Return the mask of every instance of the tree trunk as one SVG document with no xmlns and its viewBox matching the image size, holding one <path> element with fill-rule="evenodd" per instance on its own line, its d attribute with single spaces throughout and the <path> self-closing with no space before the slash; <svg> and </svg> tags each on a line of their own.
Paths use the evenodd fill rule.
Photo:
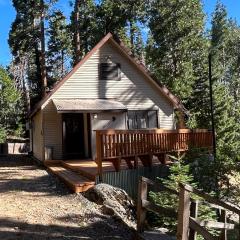
<svg viewBox="0 0 240 240">
<path fill-rule="evenodd" d="M 61 54 L 61 79 L 64 75 L 64 52 L 62 49 Z"/>
<path fill-rule="evenodd" d="M 25 72 L 25 70 L 28 64 L 28 60 L 25 56 L 23 59 L 23 62 L 21 64 L 21 74 L 22 84 L 22 88 L 24 96 L 25 107 L 27 114 L 29 114 L 31 110 L 31 102 L 30 98 L 29 87 L 26 80 L 25 75 L 26 70 Z"/>
<path fill-rule="evenodd" d="M 79 14 L 80 0 L 75 0 L 74 13 L 74 51 L 75 55 L 74 64 L 75 65 L 80 61 L 81 57 L 81 42 L 79 28 Z"/>
<path fill-rule="evenodd" d="M 46 65 L 45 52 L 45 31 L 44 26 L 45 28 L 44 22 L 45 18 L 44 9 L 44 0 L 41 0 L 41 11 L 40 28 L 40 42 L 41 46 L 40 55 L 41 75 L 42 85 L 42 97 L 44 97 L 46 95 L 47 81 Z"/>
<path fill-rule="evenodd" d="M 131 50 L 133 54 L 135 54 L 134 47 L 134 34 L 135 30 L 134 32 L 134 26 L 132 21 L 130 21 L 130 38 Z"/>
</svg>

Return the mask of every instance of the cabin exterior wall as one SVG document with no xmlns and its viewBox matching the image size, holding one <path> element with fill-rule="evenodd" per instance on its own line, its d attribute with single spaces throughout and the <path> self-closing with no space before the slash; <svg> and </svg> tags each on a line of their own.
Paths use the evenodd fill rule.
<svg viewBox="0 0 240 240">
<path fill-rule="evenodd" d="M 33 133 L 34 142 L 33 151 L 37 158 L 43 159 L 44 152 L 46 147 L 53 147 L 53 159 L 63 159 L 62 122 L 62 114 L 58 113 L 51 99 L 106 99 L 118 101 L 126 106 L 128 110 L 156 110 L 158 119 L 158 128 L 171 129 L 175 129 L 174 116 L 174 108 L 171 102 L 152 84 L 149 81 L 115 46 L 108 42 L 98 50 L 74 73 L 70 77 L 67 81 L 62 84 L 42 106 L 40 111 L 33 117 L 34 121 L 40 122 L 40 118 L 42 119 L 41 128 Z M 94 112 L 91 113 L 91 133 L 92 155 L 95 158 L 96 146 L 95 130 L 110 128 L 127 129 L 127 112 L 117 113 L 109 112 L 97 113 L 97 118 L 94 118 Z M 103 80 L 99 79 L 99 64 L 109 62 L 120 63 L 121 69 L 121 80 Z M 115 121 L 111 120 L 115 117 Z"/>
</svg>

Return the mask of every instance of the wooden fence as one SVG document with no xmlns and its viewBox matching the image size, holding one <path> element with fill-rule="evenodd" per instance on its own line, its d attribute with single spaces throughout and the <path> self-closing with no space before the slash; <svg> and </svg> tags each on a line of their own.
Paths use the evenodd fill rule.
<svg viewBox="0 0 240 240">
<path fill-rule="evenodd" d="M 239 216 L 239 222 L 240 220 L 240 209 L 234 206 L 213 197 L 188 185 L 180 184 L 180 193 L 160 185 L 146 178 L 142 177 L 139 182 L 138 198 L 137 215 L 137 230 L 139 237 L 144 230 L 144 228 L 146 217 L 146 212 L 150 211 L 170 217 L 173 217 L 177 219 L 177 240 L 197 240 L 197 234 L 200 234 L 204 239 L 209 240 L 227 240 L 227 230 L 232 230 L 236 228 L 235 224 L 227 222 L 227 211 L 231 212 Z M 163 191 L 167 191 L 172 194 L 179 195 L 179 201 L 178 212 L 174 209 L 166 208 L 159 206 L 148 200 L 148 185 L 155 185 L 155 189 L 160 192 Z M 204 203 L 208 203 L 211 208 L 217 209 L 220 214 L 218 221 L 202 221 L 198 219 L 198 207 L 201 202 L 194 200 L 190 197 L 191 192 L 192 193 L 202 198 Z M 216 237 L 217 236 L 212 235 L 209 229 L 220 229 L 221 231 L 220 235 Z M 237 239 L 240 239 L 240 225 L 237 226 L 239 234 Z"/>
<path fill-rule="evenodd" d="M 212 133 L 205 129 L 192 130 L 188 129 L 172 130 L 155 129 L 153 130 L 97 130 L 96 133 L 97 161 L 99 168 L 99 174 L 101 177 L 102 171 L 102 161 L 106 160 L 110 160 L 115 161 L 126 158 L 137 157 L 147 155 L 151 158 L 154 155 L 165 153 L 175 152 L 180 151 L 187 151 L 190 147 L 197 148 L 207 148 L 211 149 L 212 145 Z"/>
</svg>

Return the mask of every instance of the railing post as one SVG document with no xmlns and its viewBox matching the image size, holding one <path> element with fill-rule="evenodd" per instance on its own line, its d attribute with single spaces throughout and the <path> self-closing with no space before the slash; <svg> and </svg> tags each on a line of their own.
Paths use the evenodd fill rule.
<svg viewBox="0 0 240 240">
<path fill-rule="evenodd" d="M 220 222 L 222 222 L 226 224 L 227 220 L 226 211 L 225 209 L 221 209 L 220 218 Z M 227 230 L 225 229 L 224 228 L 221 232 L 220 238 L 218 239 L 223 240 L 227 240 Z"/>
<path fill-rule="evenodd" d="M 98 169 L 99 179 L 101 183 L 102 181 L 102 151 L 103 147 L 102 136 L 99 131 L 96 131 L 96 153 L 97 161 Z"/>
<path fill-rule="evenodd" d="M 146 217 L 146 212 L 147 212 L 145 208 L 143 208 L 142 203 L 143 200 L 147 200 L 147 191 L 148 191 L 147 187 L 147 183 L 141 178 L 139 181 L 138 190 L 138 195 L 137 212 L 137 230 L 139 233 L 144 231 L 144 225 Z"/>
<path fill-rule="evenodd" d="M 149 163 L 148 163 L 151 168 L 152 164 L 152 161 L 153 157 L 152 148 L 151 133 L 147 132 L 146 136 L 147 134 L 147 149 L 149 157 Z"/>
<path fill-rule="evenodd" d="M 195 219 L 197 219 L 198 215 L 198 200 L 195 200 L 191 202 L 190 211 L 190 216 L 194 218 Z M 197 232 L 195 230 L 191 229 L 190 228 L 189 235 L 189 240 L 196 240 L 197 238 Z"/>
<path fill-rule="evenodd" d="M 190 209 L 190 193 L 186 190 L 184 185 L 180 184 L 179 200 L 178 215 L 177 237 L 177 240 L 188 240 L 189 225 Z"/>
</svg>

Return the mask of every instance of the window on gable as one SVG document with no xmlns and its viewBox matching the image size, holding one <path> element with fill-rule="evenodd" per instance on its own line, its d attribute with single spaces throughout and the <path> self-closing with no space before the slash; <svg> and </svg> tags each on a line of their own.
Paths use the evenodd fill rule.
<svg viewBox="0 0 240 240">
<path fill-rule="evenodd" d="M 128 112 L 128 128 L 131 129 L 141 129 L 152 128 L 156 128 L 158 127 L 157 120 L 157 111 L 155 110 L 137 110 L 133 111 L 131 110 L 129 111 Z"/>
<path fill-rule="evenodd" d="M 113 63 L 100 63 L 99 66 L 99 79 L 102 80 L 121 80 L 121 70 L 120 65 L 118 62 L 117 64 Z"/>
</svg>

